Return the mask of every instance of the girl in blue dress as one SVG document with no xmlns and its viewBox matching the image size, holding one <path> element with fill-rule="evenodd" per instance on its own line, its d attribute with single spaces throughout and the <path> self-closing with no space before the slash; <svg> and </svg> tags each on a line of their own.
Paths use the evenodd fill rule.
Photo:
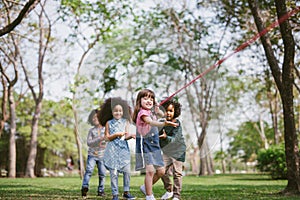
<svg viewBox="0 0 300 200">
<path fill-rule="evenodd" d="M 164 164 L 162 156 L 162 152 L 159 143 L 159 138 L 158 127 L 171 126 L 177 126 L 177 124 L 169 121 L 162 121 L 164 122 L 157 121 L 157 116 L 162 117 L 164 116 L 164 112 L 160 110 L 155 101 L 155 96 L 154 92 L 148 89 L 144 89 L 139 92 L 137 96 L 136 103 L 133 115 L 133 121 L 135 122 L 136 126 L 136 170 L 145 170 L 146 173 L 144 183 L 139 189 L 146 195 L 146 200 L 155 200 L 155 198 L 152 191 L 153 179 L 157 180 L 165 174 Z"/>
<path fill-rule="evenodd" d="M 118 200 L 118 177 L 119 173 L 123 173 L 123 187 L 124 191 L 123 196 L 124 199 L 134 199 L 136 198 L 129 193 L 130 187 L 130 151 L 127 140 L 133 138 L 135 138 L 135 134 L 130 134 L 128 131 L 131 120 L 131 112 L 130 108 L 127 103 L 127 102 L 118 97 L 119 98 L 111 98 L 107 99 L 101 107 L 99 118 L 100 123 L 105 126 L 105 136 L 108 141 L 104 154 L 104 166 L 108 169 L 110 173 L 112 194 L 113 196 L 112 200 Z"/>
</svg>

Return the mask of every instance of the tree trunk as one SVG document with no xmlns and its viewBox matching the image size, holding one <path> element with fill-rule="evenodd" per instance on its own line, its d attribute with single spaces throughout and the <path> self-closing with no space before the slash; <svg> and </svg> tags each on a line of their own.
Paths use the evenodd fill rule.
<svg viewBox="0 0 300 200">
<path fill-rule="evenodd" d="M 274 132 L 274 144 L 279 144 L 281 134 L 278 127 L 278 98 L 279 100 L 278 93 L 278 89 L 274 85 L 274 81 L 272 81 L 270 75 L 269 70 L 265 70 L 265 77 L 266 87 L 267 97 L 269 105 L 270 115 L 271 113 L 272 124 Z M 275 91 L 273 95 L 272 89 L 273 87 Z"/>
<path fill-rule="evenodd" d="M 210 155 L 210 152 L 208 144 L 207 139 L 205 139 L 200 150 L 200 163 L 199 176 L 204 175 L 212 175 L 213 173 L 213 161 Z"/>
<path fill-rule="evenodd" d="M 82 179 L 84 175 L 84 164 L 82 152 L 82 144 L 80 138 L 78 126 L 78 123 L 79 125 L 78 120 L 77 111 L 74 104 L 73 104 L 72 108 L 74 116 L 75 123 L 74 124 L 74 133 L 76 141 L 78 153 L 79 159 L 79 168 L 80 178 Z M 74 100 L 75 103 L 75 93 L 73 98 Z"/>
<path fill-rule="evenodd" d="M 18 47 L 18 43 L 16 39 L 15 39 L 13 35 L 11 35 L 11 39 L 15 48 L 13 53 L 11 54 L 15 55 L 9 60 L 13 61 L 7 65 L 12 64 L 12 65 L 14 69 L 14 78 L 10 79 L 6 72 L 5 67 L 4 69 L 1 63 L 0 65 L 0 69 L 2 77 L 3 92 L 2 103 L 2 117 L 3 117 L 1 121 L 1 131 L 3 130 L 5 122 L 8 120 L 7 109 L 7 100 L 9 103 L 9 107 L 10 125 L 9 148 L 9 171 L 8 176 L 12 178 L 16 178 L 16 162 L 17 158 L 16 153 L 17 149 L 16 148 L 16 141 L 15 137 L 16 133 L 16 105 L 14 97 L 14 86 L 17 82 L 18 80 L 17 59 L 19 50 Z"/>
<path fill-rule="evenodd" d="M 39 120 L 42 109 L 42 104 L 44 93 L 43 65 L 45 56 L 48 48 L 51 37 L 51 24 L 48 18 L 46 16 L 48 28 L 44 26 L 44 20 L 43 16 L 45 15 L 44 5 L 46 4 L 47 0 L 46 0 L 40 4 L 41 10 L 38 15 L 39 19 L 39 38 L 38 61 L 37 69 L 38 75 L 38 92 L 35 91 L 33 86 L 30 82 L 28 73 L 24 66 L 22 66 L 26 77 L 27 84 L 30 89 L 34 99 L 35 103 L 35 108 L 34 115 L 32 119 L 31 130 L 31 135 L 30 150 L 27 162 L 25 176 L 30 177 L 35 177 L 35 166 L 37 153 L 38 135 L 38 128 Z"/>
<path fill-rule="evenodd" d="M 285 149 L 287 168 L 287 175 L 288 183 L 284 191 L 286 193 L 300 193 L 300 187 L 299 164 L 299 153 L 298 142 L 295 124 L 294 111 L 293 95 L 294 73 L 295 42 L 292 33 L 291 27 L 288 20 L 286 20 L 280 24 L 280 31 L 282 36 L 284 47 L 284 57 L 282 71 L 282 90 L 278 90 L 280 91 L 283 106 L 284 124 L 284 129 Z M 285 0 L 275 0 L 277 14 L 278 18 L 284 16 L 287 12 L 286 4 Z"/>
<path fill-rule="evenodd" d="M 260 112 L 259 115 L 259 124 L 260 126 L 258 130 L 259 133 L 262 141 L 264 144 L 264 148 L 267 149 L 269 148 L 269 144 L 267 138 L 265 134 L 264 122 L 262 118 L 262 114 Z"/>
<path fill-rule="evenodd" d="M 1 115 L 2 115 L 0 126 L 0 139 L 2 134 L 2 133 L 4 129 L 5 122 L 6 122 L 8 118 L 7 109 L 8 92 L 7 89 L 7 81 L 6 81 L 4 76 L 1 72 L 1 81 L 3 90 L 2 93 L 2 100 L 1 105 L 2 111 Z M 1 69 L 2 71 L 2 66 Z"/>
<path fill-rule="evenodd" d="M 35 165 L 35 161 L 37 153 L 37 146 L 38 140 L 37 142 L 38 130 L 38 124 L 40 116 L 40 114 L 42 106 L 42 102 L 40 102 L 36 104 L 35 113 L 32 120 L 32 125 L 30 146 L 30 150 L 27 162 L 26 171 L 25 176 L 28 177 L 34 178 L 35 176 L 35 170 L 34 172 Z"/>
<path fill-rule="evenodd" d="M 284 59 L 282 69 L 281 71 L 277 60 L 273 51 L 271 42 L 267 35 L 262 36 L 261 39 L 270 68 L 278 89 L 280 93 L 283 106 L 284 126 L 284 131 L 285 147 L 287 170 L 287 175 L 288 183 L 283 193 L 300 193 L 299 162 L 299 153 L 297 136 L 296 132 L 294 115 L 293 94 L 293 87 L 294 79 L 293 74 L 294 68 L 295 44 L 292 33 L 290 25 L 288 20 L 284 20 L 280 25 L 280 30 L 283 41 L 284 47 Z M 262 18 L 260 15 L 257 3 L 257 1 L 253 0 L 248 0 L 251 11 L 255 21 L 255 23 L 259 32 L 265 29 Z M 287 13 L 286 3 L 285 0 L 275 0 L 276 8 L 278 19 L 283 16 Z"/>
<path fill-rule="evenodd" d="M 225 162 L 224 156 L 222 155 L 222 161 L 221 161 L 222 162 L 221 164 L 222 164 L 222 172 L 224 174 L 226 173 L 226 162 Z M 222 153 L 223 154 L 223 153 Z"/>
<path fill-rule="evenodd" d="M 11 87 L 9 87 L 9 98 L 10 116 L 10 128 L 9 147 L 9 170 L 8 177 L 13 178 L 17 177 L 16 176 L 16 142 L 15 138 L 16 132 L 16 106 L 15 101 L 13 95 L 13 88 Z"/>
<path fill-rule="evenodd" d="M 275 144 L 279 144 L 280 140 L 281 134 L 278 127 L 278 116 L 277 118 L 278 112 L 278 92 L 276 88 L 276 91 L 274 95 L 273 96 L 269 90 L 268 92 L 269 106 L 271 114 L 272 122 L 274 133 L 274 142 Z"/>
<path fill-rule="evenodd" d="M 199 170 L 199 174 L 197 175 L 201 176 L 205 175 L 207 170 L 207 164 L 205 155 L 205 151 L 203 147 L 200 149 L 200 163 L 199 168 L 200 166 Z"/>
<path fill-rule="evenodd" d="M 199 157 L 198 154 L 198 149 L 197 147 L 193 147 L 192 152 L 190 152 L 191 163 L 192 173 L 194 175 L 198 174 L 198 165 L 197 167 L 198 163 L 197 162 Z"/>
<path fill-rule="evenodd" d="M 214 166 L 212 157 L 210 152 L 211 152 L 209 148 L 209 145 L 207 139 L 205 141 L 206 155 L 208 164 L 207 169 L 208 176 L 209 175 L 213 175 L 214 173 Z"/>
</svg>

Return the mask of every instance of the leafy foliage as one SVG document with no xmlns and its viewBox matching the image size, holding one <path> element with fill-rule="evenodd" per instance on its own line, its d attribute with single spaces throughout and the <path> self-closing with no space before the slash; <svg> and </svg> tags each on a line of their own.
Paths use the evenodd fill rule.
<svg viewBox="0 0 300 200">
<path fill-rule="evenodd" d="M 285 153 L 284 145 L 275 145 L 277 146 L 272 146 L 268 149 L 261 149 L 258 153 L 257 159 L 258 163 L 257 168 L 261 171 L 270 173 L 273 179 L 286 179 L 287 177 L 287 171 Z"/>
<path fill-rule="evenodd" d="M 104 71 L 103 73 L 104 91 L 105 94 L 114 89 L 116 89 L 117 85 L 117 81 L 115 74 L 116 76 L 117 69 L 116 65 L 109 65 Z"/>
<path fill-rule="evenodd" d="M 65 160 L 69 155 L 73 155 L 74 158 L 77 151 L 76 149 L 73 131 L 72 111 L 69 103 L 63 100 L 58 102 L 48 100 L 44 100 L 43 103 L 43 111 L 42 111 L 39 125 L 38 140 L 38 152 L 43 160 L 38 160 L 37 168 L 41 168 L 44 167 L 54 169 L 55 167 L 60 167 L 65 166 Z M 32 97 L 26 96 L 18 103 L 17 112 L 17 135 L 16 139 L 17 145 L 17 152 L 19 152 L 17 163 L 17 172 L 23 174 L 22 170 L 25 169 L 26 158 L 29 150 L 30 135 L 31 129 L 31 117 L 34 107 Z M 9 153 L 4 150 L 8 148 L 8 137 L 1 137 L 0 152 Z M 6 168 L 5 159 L 0 159 L 0 166 Z M 61 166 L 57 166 L 58 163 L 61 163 Z M 9 128 L 9 120 L 7 126 Z"/>
<path fill-rule="evenodd" d="M 242 158 L 243 162 L 245 162 L 254 161 L 259 150 L 259 149 L 264 148 L 264 145 L 261 139 L 260 140 L 260 135 L 256 127 L 258 126 L 258 122 L 254 122 L 249 121 L 242 123 L 239 127 L 237 131 L 233 130 L 229 130 L 228 136 L 230 139 L 229 148 L 229 152 L 232 157 L 233 157 L 237 155 L 238 157 Z M 273 131 L 265 122 L 265 125 L 264 125 L 267 138 L 271 138 L 272 136 Z"/>
</svg>

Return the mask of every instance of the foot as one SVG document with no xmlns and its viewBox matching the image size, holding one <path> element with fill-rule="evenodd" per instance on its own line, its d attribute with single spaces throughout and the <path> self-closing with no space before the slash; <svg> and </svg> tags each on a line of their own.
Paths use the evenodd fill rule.
<svg viewBox="0 0 300 200">
<path fill-rule="evenodd" d="M 173 197 L 173 192 L 169 192 L 167 191 L 161 198 L 162 200 L 166 200 L 172 197 Z"/>
<path fill-rule="evenodd" d="M 146 196 L 146 200 L 156 200 L 153 194 L 152 195 Z"/>
<path fill-rule="evenodd" d="M 146 197 L 146 194 L 145 185 L 141 185 L 143 186 L 140 186 L 140 190 Z"/>
<path fill-rule="evenodd" d="M 135 199 L 134 195 L 133 197 L 129 192 L 124 192 L 123 197 L 124 199 L 131 200 Z"/>
<path fill-rule="evenodd" d="M 105 192 L 103 191 L 98 191 L 98 195 L 96 196 L 101 196 L 102 197 L 106 196 Z"/>
<path fill-rule="evenodd" d="M 118 195 L 113 195 L 113 196 L 112 200 L 119 200 Z"/>
<path fill-rule="evenodd" d="M 82 197 L 86 197 L 87 195 L 87 193 L 89 189 L 87 188 L 82 188 L 81 191 Z"/>
<path fill-rule="evenodd" d="M 181 200 L 179 198 L 175 197 L 171 200 Z"/>
</svg>

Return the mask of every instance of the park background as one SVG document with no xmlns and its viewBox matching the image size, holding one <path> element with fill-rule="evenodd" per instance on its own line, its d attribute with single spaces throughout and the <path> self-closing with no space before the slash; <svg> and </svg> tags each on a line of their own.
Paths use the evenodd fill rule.
<svg viewBox="0 0 300 200">
<path fill-rule="evenodd" d="M 86 138 L 88 130 L 87 117 L 91 109 L 97 108 L 108 97 L 120 96 L 128 101 L 133 108 L 136 93 L 142 88 L 150 88 L 154 90 L 159 101 L 169 96 L 254 36 L 258 32 L 250 8 L 252 1 L 133 1 L 70 1 L 44 0 L 35 2 L 34 6 L 14 30 L 0 38 L 2 106 L 0 149 L 1 156 L 0 161 L 1 175 L 11 177 L 62 176 L 68 176 L 72 173 L 82 176 L 84 165 L 87 151 Z M 185 170 L 186 175 L 212 175 L 216 173 L 258 173 L 263 171 L 271 174 L 271 178 L 287 179 L 287 167 L 285 163 L 284 132 L 284 116 L 280 93 L 260 40 L 257 40 L 193 83 L 175 96 L 183 106 L 181 119 L 188 149 Z M 299 134 L 300 115 L 299 98 L 299 12 L 289 18 L 295 42 L 293 106 L 295 127 L 295 134 Z M 280 31 L 277 26 L 268 33 L 271 44 L 278 66 L 283 66 L 284 50 Z M 27 1 L 22 1 L 18 4 L 4 0 L 1 4 L 1 24 L 8 24 L 19 12 Z M 258 8 L 266 27 L 277 20 L 275 1 L 260 1 Z M 68 171 L 66 167 L 66 161 L 71 155 L 75 163 L 74 170 Z M 284 1 L 288 10 L 296 9 L 296 1 Z M 134 166 L 134 141 L 130 141 L 133 158 L 132 166 Z M 131 130 L 136 131 L 133 125 Z"/>
</svg>

